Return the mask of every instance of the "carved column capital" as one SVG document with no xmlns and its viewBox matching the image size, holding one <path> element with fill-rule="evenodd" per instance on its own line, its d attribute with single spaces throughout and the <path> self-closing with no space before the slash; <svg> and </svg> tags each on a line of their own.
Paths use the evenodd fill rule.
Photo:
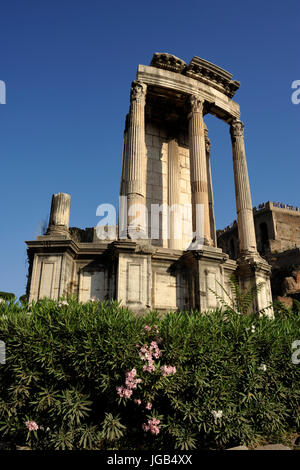
<svg viewBox="0 0 300 470">
<path fill-rule="evenodd" d="M 195 95 L 191 95 L 190 98 L 191 112 L 194 113 L 199 113 L 203 114 L 203 112 L 204 100 Z"/>
<path fill-rule="evenodd" d="M 131 87 L 130 102 L 137 101 L 142 102 L 140 101 L 145 101 L 147 86 L 146 84 L 140 81 L 136 80 L 134 82 L 133 80 Z"/>
<path fill-rule="evenodd" d="M 243 122 L 237 119 L 234 119 L 231 123 L 230 130 L 231 136 L 235 138 L 236 137 L 243 136 L 244 134 L 244 126 Z"/>
</svg>

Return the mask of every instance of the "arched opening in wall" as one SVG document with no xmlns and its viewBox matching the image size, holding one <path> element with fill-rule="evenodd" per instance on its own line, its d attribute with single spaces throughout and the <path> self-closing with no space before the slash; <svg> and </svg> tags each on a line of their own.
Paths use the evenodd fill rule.
<svg viewBox="0 0 300 470">
<path fill-rule="evenodd" d="M 216 230 L 222 230 L 233 222 L 237 218 L 236 211 L 235 194 L 234 179 L 232 157 L 232 147 L 230 133 L 230 126 L 220 119 L 208 113 L 204 118 L 205 123 L 208 129 L 208 137 L 210 140 L 210 157 L 212 180 L 212 184 L 214 208 L 214 214 Z M 224 251 L 224 247 L 220 244 L 220 248 Z M 229 244 L 226 249 L 230 249 Z"/>
<path fill-rule="evenodd" d="M 262 254 L 269 250 L 269 237 L 267 224 L 264 222 L 262 222 L 259 226 L 259 235 L 260 239 L 259 250 L 260 254 Z"/>
</svg>

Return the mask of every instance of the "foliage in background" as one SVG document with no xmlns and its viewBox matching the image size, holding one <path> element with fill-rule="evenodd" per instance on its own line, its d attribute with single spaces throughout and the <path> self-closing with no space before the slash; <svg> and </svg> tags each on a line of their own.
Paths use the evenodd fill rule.
<svg viewBox="0 0 300 470">
<path fill-rule="evenodd" d="M 6 343 L 6 364 L 0 365 L 0 440 L 10 446 L 26 444 L 38 449 L 149 449 L 154 450 L 224 448 L 239 444 L 250 445 L 262 440 L 278 441 L 287 433 L 300 432 L 300 366 L 292 363 L 291 343 L 300 338 L 300 314 L 291 311 L 283 313 L 279 305 L 274 320 L 265 316 L 241 315 L 231 309 L 201 314 L 196 311 L 176 313 L 171 312 L 161 317 L 155 312 L 143 316 L 136 316 L 116 303 L 90 302 L 83 304 L 70 299 L 59 302 L 44 300 L 27 307 L 14 303 L 0 302 L 0 339 Z M 159 347 L 159 354 L 154 347 L 152 366 L 149 370 L 150 355 L 146 361 L 141 351 L 144 346 L 147 352 L 154 341 Z M 121 396 L 120 388 L 125 385 L 133 392 L 128 398 Z"/>
<path fill-rule="evenodd" d="M 221 305 L 227 310 L 233 313 L 238 312 L 236 313 L 248 314 L 252 311 L 255 311 L 255 300 L 257 293 L 261 290 L 265 283 L 261 282 L 257 284 L 253 283 L 249 285 L 248 289 L 242 289 L 238 278 L 235 274 L 231 274 L 229 282 L 230 282 L 230 292 L 226 290 L 222 284 L 217 281 L 218 284 L 222 290 L 225 295 L 225 299 L 228 298 L 228 301 L 224 300 L 224 296 L 218 294 L 215 290 L 209 289 L 215 296 Z M 273 306 L 270 302 L 270 305 L 256 312 L 258 314 L 269 314 L 268 310 Z"/>
</svg>

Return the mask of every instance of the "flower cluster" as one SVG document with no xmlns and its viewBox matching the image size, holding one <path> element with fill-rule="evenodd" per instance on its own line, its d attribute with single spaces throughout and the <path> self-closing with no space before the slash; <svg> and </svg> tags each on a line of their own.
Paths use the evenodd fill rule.
<svg viewBox="0 0 300 470">
<path fill-rule="evenodd" d="M 147 362 L 148 363 L 143 366 L 143 371 L 152 372 L 155 370 L 154 360 L 153 358 L 157 359 L 161 356 L 161 352 L 156 341 L 152 341 L 149 347 L 145 344 L 140 348 L 139 355 L 142 360 Z"/>
<path fill-rule="evenodd" d="M 137 384 L 142 382 L 141 378 L 136 378 L 136 369 L 132 369 L 131 371 L 126 373 L 126 382 L 125 380 L 126 387 L 121 386 L 117 388 L 117 392 L 120 397 L 129 398 L 130 398 L 133 392 L 133 391 L 137 386 Z"/>
<path fill-rule="evenodd" d="M 176 373 L 176 367 L 174 366 L 167 366 L 165 365 L 161 367 L 162 374 L 163 376 L 172 375 Z"/>
<path fill-rule="evenodd" d="M 151 333 L 149 332 L 155 331 L 155 333 L 159 333 L 159 331 L 157 325 L 154 324 L 153 326 L 145 325 L 144 329 L 148 332 Z"/>
<path fill-rule="evenodd" d="M 140 344 L 136 344 L 136 346 L 139 350 L 139 356 L 142 361 L 145 362 L 142 369 L 145 372 L 153 373 L 156 370 L 161 372 L 162 376 L 174 375 L 176 372 L 176 367 L 164 365 L 159 369 L 159 363 L 155 365 L 155 360 L 157 360 L 161 357 L 162 353 L 158 345 L 163 340 L 158 335 L 159 331 L 157 325 L 150 326 L 145 324 L 143 334 L 148 336 L 148 341 L 141 346 Z M 130 399 L 133 393 L 133 391 L 142 380 L 136 377 L 137 373 L 136 369 L 132 369 L 131 371 L 126 373 L 126 386 L 121 386 L 117 387 L 117 394 L 123 398 Z M 159 423 L 161 422 L 156 417 L 152 417 L 148 422 L 143 424 L 142 427 L 145 431 L 149 431 L 153 434 L 157 435 L 160 431 Z M 144 406 L 146 410 L 152 410 L 153 406 L 151 402 L 145 400 Z M 139 398 L 134 398 L 134 403 L 138 405 L 142 405 L 142 400 Z"/>
<path fill-rule="evenodd" d="M 220 410 L 217 411 L 214 410 L 210 412 L 213 414 L 213 415 L 215 419 L 222 418 L 223 414 L 223 412 L 224 411 Z"/>
<path fill-rule="evenodd" d="M 65 300 L 64 300 L 58 303 L 59 308 L 60 307 L 64 306 L 68 306 L 69 305 L 67 301 Z"/>
<path fill-rule="evenodd" d="M 258 368 L 259 370 L 266 371 L 267 370 L 267 366 L 265 364 L 261 364 Z"/>
<path fill-rule="evenodd" d="M 36 431 L 40 428 L 39 427 L 35 421 L 26 421 L 26 427 L 27 427 L 29 431 Z"/>
<path fill-rule="evenodd" d="M 146 432 L 149 431 L 153 434 L 158 434 L 160 431 L 160 426 L 159 428 L 160 420 L 156 419 L 157 418 L 153 418 L 148 420 L 148 424 L 144 423 L 142 426 L 142 427 Z"/>
</svg>

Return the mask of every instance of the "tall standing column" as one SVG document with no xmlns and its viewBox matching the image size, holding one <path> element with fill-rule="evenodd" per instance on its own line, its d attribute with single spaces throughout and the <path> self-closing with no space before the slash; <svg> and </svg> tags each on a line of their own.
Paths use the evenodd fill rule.
<svg viewBox="0 0 300 470">
<path fill-rule="evenodd" d="M 57 235 L 69 236 L 69 225 L 70 211 L 71 195 L 64 193 L 60 193 L 56 194 L 53 194 L 52 198 L 48 229 L 46 234 L 54 236 Z"/>
<path fill-rule="evenodd" d="M 123 239 L 127 239 L 128 236 L 127 221 L 128 216 L 127 211 L 127 146 L 128 146 L 127 142 L 128 134 L 129 118 L 129 114 L 127 114 L 126 117 L 124 133 L 123 139 L 122 160 L 122 164 L 120 186 L 119 211 L 118 218 L 118 234 L 119 238 Z"/>
<path fill-rule="evenodd" d="M 207 167 L 208 187 L 209 209 L 209 213 L 211 233 L 211 238 L 215 247 L 217 247 L 216 228 L 215 224 L 214 207 L 213 192 L 212 177 L 211 170 L 210 153 L 210 149 L 211 143 L 209 138 L 208 137 L 208 131 L 206 126 L 205 125 L 204 132 L 205 136 L 206 156 Z"/>
<path fill-rule="evenodd" d="M 203 109 L 204 101 L 198 97 L 194 96 L 190 96 L 191 112 L 189 116 L 189 144 L 191 164 L 191 183 L 193 207 L 193 230 L 196 235 L 196 240 L 200 240 L 203 235 L 203 241 L 204 245 L 212 245 L 209 214 L 208 184 L 205 141 L 203 115 Z M 199 210 L 203 209 L 203 231 L 197 222 Z"/>
<path fill-rule="evenodd" d="M 132 84 L 130 102 L 130 111 L 127 136 L 126 162 L 125 166 L 126 170 L 126 190 L 128 202 L 127 217 L 129 232 L 129 236 L 137 238 L 139 232 L 144 239 L 146 230 L 146 161 L 145 138 L 145 111 L 146 85 L 140 81 L 134 81 Z M 133 206 L 137 207 L 137 211 L 134 210 Z"/>
<path fill-rule="evenodd" d="M 121 196 L 126 194 L 126 178 L 127 154 L 127 137 L 128 131 L 129 115 L 127 114 L 126 116 L 124 133 L 123 138 L 122 160 L 121 176 L 120 187 L 120 194 Z"/>
<path fill-rule="evenodd" d="M 244 125 L 240 120 L 234 119 L 231 124 L 230 130 L 232 143 L 234 176 L 237 213 L 238 229 L 240 249 L 241 256 L 248 254 L 257 252 L 255 232 L 251 197 L 248 173 L 245 150 L 244 139 Z"/>
<path fill-rule="evenodd" d="M 181 228 L 182 231 L 182 221 L 177 218 L 182 216 L 179 210 L 179 166 L 178 143 L 176 139 L 171 139 L 168 144 L 168 195 L 169 217 L 169 237 L 168 244 L 169 248 L 177 249 L 181 249 L 182 243 L 182 232 L 180 235 L 177 231 Z"/>
</svg>

